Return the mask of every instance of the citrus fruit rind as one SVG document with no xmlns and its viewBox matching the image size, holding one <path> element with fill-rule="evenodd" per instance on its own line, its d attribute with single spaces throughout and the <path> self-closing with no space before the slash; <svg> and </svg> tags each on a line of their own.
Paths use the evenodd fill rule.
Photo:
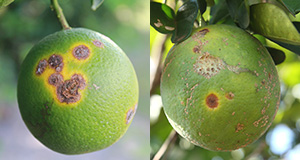
<svg viewBox="0 0 300 160">
<path fill-rule="evenodd" d="M 107 37 L 97 32 L 82 28 L 76 28 L 57 32 L 46 37 L 32 48 L 23 62 L 19 76 L 18 83 L 17 92 L 19 108 L 23 119 L 26 125 L 33 135 L 42 143 L 49 148 L 55 151 L 66 154 L 78 154 L 90 152 L 102 149 L 111 145 L 119 139 L 127 130 L 137 109 L 138 97 L 138 84 L 136 74 L 130 61 L 123 51 L 111 40 Z"/>
<path fill-rule="evenodd" d="M 269 128 L 276 114 L 280 100 L 280 86 L 277 71 L 271 57 L 265 47 L 255 38 L 243 30 L 236 27 L 225 25 L 212 25 L 196 29 L 188 39 L 178 44 L 175 44 L 169 52 L 164 65 L 161 81 L 161 94 L 165 113 L 170 123 L 179 134 L 194 144 L 210 150 L 219 151 L 229 151 L 244 147 L 254 142 Z"/>
</svg>

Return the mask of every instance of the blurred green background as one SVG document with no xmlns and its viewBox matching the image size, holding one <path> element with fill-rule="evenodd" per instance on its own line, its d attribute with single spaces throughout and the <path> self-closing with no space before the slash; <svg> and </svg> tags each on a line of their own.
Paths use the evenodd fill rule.
<svg viewBox="0 0 300 160">
<path fill-rule="evenodd" d="M 264 45 L 281 50 L 285 53 L 286 57 L 285 61 L 277 66 L 278 73 L 280 78 L 281 86 L 281 102 L 276 116 L 272 125 L 263 136 L 254 143 L 246 147 L 230 152 L 213 152 L 194 145 L 183 138 L 179 136 L 170 143 L 169 147 L 165 152 L 161 160 L 239 160 L 243 159 L 252 160 L 300 160 L 300 56 L 258 35 L 254 36 L 259 37 Z M 172 127 L 169 123 L 163 111 L 159 85 L 155 78 L 156 72 L 158 71 L 157 66 L 162 64 L 168 52 L 174 44 L 171 41 L 171 35 L 161 34 L 151 27 L 150 30 L 150 83 L 152 83 L 150 97 L 150 133 L 151 157 L 152 159 L 166 140 L 172 130 Z M 211 18 L 210 15 L 210 6 L 203 15 L 206 20 Z M 293 17 L 290 19 L 295 22 L 300 22 L 300 13 Z M 236 24 L 231 20 L 219 23 L 227 23 L 234 26 Z M 162 0 L 154 0 L 160 2 Z M 230 19 L 229 15 L 226 19 Z M 160 54 L 162 50 L 162 57 Z"/>
<path fill-rule="evenodd" d="M 57 31 L 61 30 L 61 26 L 57 19 L 55 14 L 50 8 L 50 0 L 17 0 L 8 6 L 0 9 L 0 159 L 11 160 L 30 160 L 41 159 L 46 160 L 75 159 L 98 159 L 133 160 L 148 159 L 150 148 L 149 140 L 150 136 L 149 119 L 149 50 L 149 22 L 150 12 L 149 1 L 132 0 L 128 1 L 116 0 L 105 0 L 103 4 L 95 11 L 91 11 L 91 1 L 67 0 L 63 0 L 59 1 L 65 15 L 71 27 L 84 27 L 101 33 L 109 37 L 121 47 L 130 58 L 136 70 L 139 82 L 140 92 L 140 96 L 138 109 L 132 123 L 124 137 L 119 141 L 113 145 L 101 151 L 75 156 L 67 156 L 52 151 L 44 146 L 33 137 L 27 129 L 21 118 L 18 108 L 16 97 L 16 88 L 19 69 L 22 62 L 31 47 L 44 37 Z"/>
</svg>

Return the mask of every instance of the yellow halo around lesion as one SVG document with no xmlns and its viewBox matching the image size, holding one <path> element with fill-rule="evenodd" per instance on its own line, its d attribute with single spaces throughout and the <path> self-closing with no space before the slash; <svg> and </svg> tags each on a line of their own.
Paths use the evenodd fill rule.
<svg viewBox="0 0 300 160">
<path fill-rule="evenodd" d="M 53 97 L 55 103 L 59 104 L 60 106 L 71 107 L 76 107 L 82 100 L 85 96 L 85 92 L 88 87 L 88 79 L 87 77 L 82 71 L 78 70 L 70 69 L 68 66 L 68 59 L 70 59 L 70 56 L 63 54 L 56 53 L 54 54 L 62 56 L 64 65 L 63 64 L 63 68 L 61 72 L 56 72 L 55 69 L 51 68 L 48 64 L 44 71 L 41 75 L 36 75 L 36 68 L 41 60 L 45 60 L 44 59 L 48 61 L 49 58 L 52 54 L 48 57 L 45 56 L 40 59 L 35 66 L 33 73 L 35 75 L 32 77 L 35 77 L 41 81 L 43 81 L 44 87 L 48 89 Z M 78 91 L 80 95 L 81 96 L 79 100 L 73 103 L 60 102 L 57 96 L 57 86 L 49 84 L 49 78 L 53 73 L 58 73 L 62 75 L 63 77 L 63 81 L 70 80 L 73 75 L 76 74 L 80 74 L 83 78 L 85 81 L 85 87 L 83 90 L 79 89 Z"/>
<path fill-rule="evenodd" d="M 77 42 L 73 44 L 67 52 L 66 56 L 67 54 L 66 58 L 65 56 L 66 61 L 72 61 L 76 63 L 84 63 L 86 62 L 92 57 L 93 49 L 90 45 L 84 42 Z M 86 59 L 82 59 L 80 60 L 75 57 L 74 58 L 73 51 L 75 48 L 75 47 L 79 46 L 82 45 L 86 46 L 89 50 L 89 55 Z"/>
</svg>

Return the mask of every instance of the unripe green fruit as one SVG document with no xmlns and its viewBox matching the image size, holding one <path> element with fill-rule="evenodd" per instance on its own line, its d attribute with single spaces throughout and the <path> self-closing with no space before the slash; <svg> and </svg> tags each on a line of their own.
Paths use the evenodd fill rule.
<svg viewBox="0 0 300 160">
<path fill-rule="evenodd" d="M 198 29 L 186 40 L 181 43 L 174 45 L 167 56 L 163 70 L 161 82 L 161 94 L 165 113 L 170 123 L 179 134 L 194 144 L 210 150 L 219 151 L 228 151 L 237 149 L 248 145 L 257 140 L 268 128 L 271 124 L 275 116 L 279 105 L 280 93 L 280 85 L 277 72 L 274 63 L 265 47 L 256 39 L 241 29 L 232 26 L 222 25 L 212 25 Z"/>
<path fill-rule="evenodd" d="M 46 146 L 55 151 L 66 154 L 78 154 L 90 152 L 102 149 L 108 147 L 121 138 L 128 128 L 136 111 L 138 99 L 138 84 L 136 75 L 133 67 L 130 61 L 123 51 L 110 39 L 98 33 L 87 29 L 77 28 L 62 31 L 49 35 L 33 47 L 25 59 L 21 67 L 17 88 L 19 108 L 23 119 L 28 128 L 37 139 Z"/>
</svg>

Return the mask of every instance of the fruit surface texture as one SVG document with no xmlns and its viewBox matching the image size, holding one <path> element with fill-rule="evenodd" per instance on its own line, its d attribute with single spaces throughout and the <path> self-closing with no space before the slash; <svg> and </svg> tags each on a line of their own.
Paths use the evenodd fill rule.
<svg viewBox="0 0 300 160">
<path fill-rule="evenodd" d="M 76 28 L 57 32 L 46 37 L 32 48 L 23 62 L 19 76 L 17 90 L 18 102 L 21 115 L 26 125 L 33 135 L 42 143 L 49 148 L 55 151 L 66 154 L 78 154 L 90 152 L 102 149 L 111 145 L 124 135 L 130 124 L 137 109 L 138 97 L 138 84 L 136 75 L 133 67 L 130 61 L 123 51 L 111 40 L 107 37 L 97 32 L 82 28 Z"/>
<path fill-rule="evenodd" d="M 236 27 L 225 25 L 213 25 L 196 29 L 188 39 L 178 44 L 175 44 L 169 52 L 164 65 L 161 81 L 161 94 L 165 113 L 170 123 L 179 134 L 194 144 L 210 150 L 219 151 L 229 151 L 244 147 L 254 142 L 270 127 L 278 109 L 280 98 L 280 86 L 277 71 L 271 57 L 265 47 L 255 38 L 243 30 Z"/>
</svg>

